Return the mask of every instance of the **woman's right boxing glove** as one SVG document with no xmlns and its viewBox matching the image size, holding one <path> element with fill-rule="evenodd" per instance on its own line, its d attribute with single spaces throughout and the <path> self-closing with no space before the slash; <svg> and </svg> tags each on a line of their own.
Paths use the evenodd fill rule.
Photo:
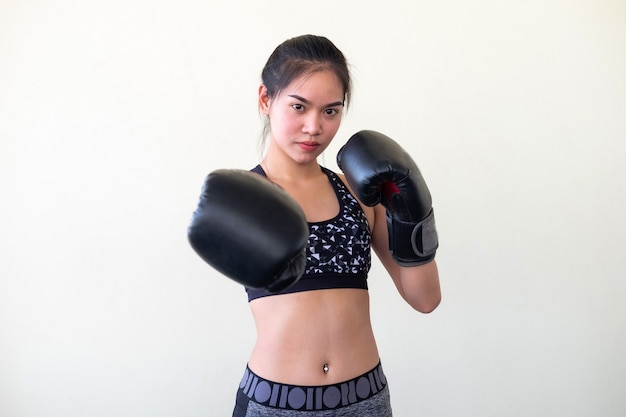
<svg viewBox="0 0 626 417">
<path fill-rule="evenodd" d="M 217 170 L 207 175 L 197 208 L 194 213 L 188 228 L 188 239 L 192 247 L 203 260 L 223 274 L 246 287 L 278 292 L 295 283 L 304 271 L 306 261 L 305 248 L 309 235 L 308 225 L 304 214 L 298 203 L 280 187 L 258 174 L 241 170 Z"/>
</svg>

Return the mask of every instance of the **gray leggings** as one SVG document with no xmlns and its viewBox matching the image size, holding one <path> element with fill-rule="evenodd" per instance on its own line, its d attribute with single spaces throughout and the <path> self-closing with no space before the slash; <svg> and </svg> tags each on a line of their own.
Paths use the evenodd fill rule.
<svg viewBox="0 0 626 417">
<path fill-rule="evenodd" d="M 266 380 L 253 373 L 250 369 L 246 368 L 238 390 L 236 403 L 232 417 L 334 417 L 392 417 L 389 392 L 386 379 L 380 364 L 372 370 L 351 380 L 335 384 L 322 386 L 298 386 L 282 384 Z"/>
</svg>

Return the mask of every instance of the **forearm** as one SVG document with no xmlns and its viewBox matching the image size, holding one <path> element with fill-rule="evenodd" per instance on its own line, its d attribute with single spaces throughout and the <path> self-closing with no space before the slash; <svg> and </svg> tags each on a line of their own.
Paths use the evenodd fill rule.
<svg viewBox="0 0 626 417">
<path fill-rule="evenodd" d="M 429 313 L 436 309 L 441 300 L 441 290 L 437 265 L 435 260 L 419 266 L 409 267 L 403 267 L 396 263 L 389 252 L 385 247 L 376 247 L 376 252 L 383 265 L 393 281 L 399 293 L 406 302 L 415 310 L 422 313 Z"/>
<path fill-rule="evenodd" d="M 399 267 L 399 279 L 395 280 L 399 292 L 409 305 L 416 310 L 423 313 L 429 313 L 436 309 L 441 300 L 441 292 L 438 271 L 436 262 L 434 260 L 426 264 L 414 267 Z"/>
</svg>

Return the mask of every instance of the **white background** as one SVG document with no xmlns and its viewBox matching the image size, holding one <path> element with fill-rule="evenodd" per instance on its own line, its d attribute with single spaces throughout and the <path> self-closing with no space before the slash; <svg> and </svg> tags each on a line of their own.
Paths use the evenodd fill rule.
<svg viewBox="0 0 626 417">
<path fill-rule="evenodd" d="M 274 47 L 288 37 L 306 33 L 327 35 L 349 57 L 355 80 L 354 102 L 334 143 L 321 162 L 334 169 L 336 149 L 357 129 L 375 129 L 394 137 L 414 156 L 433 194 L 441 244 L 438 256 L 444 300 L 432 315 L 417 314 L 404 304 L 377 262 L 369 278 L 374 324 L 397 416 L 519 416 L 616 417 L 626 415 L 626 270 L 623 253 L 626 248 L 626 5 L 622 0 L 437 1 L 338 1 L 334 2 L 158 0 L 0 0 L 0 415 L 4 417 L 229 416 L 255 333 L 243 289 L 202 263 L 186 242 L 186 229 L 205 175 L 216 168 L 249 168 L 258 162 L 261 122 L 255 103 L 261 68 Z"/>
</svg>

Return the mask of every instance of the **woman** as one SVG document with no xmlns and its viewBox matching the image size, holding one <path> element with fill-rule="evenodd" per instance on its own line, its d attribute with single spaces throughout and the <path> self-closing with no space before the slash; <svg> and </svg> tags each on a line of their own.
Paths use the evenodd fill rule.
<svg viewBox="0 0 626 417">
<path fill-rule="evenodd" d="M 253 170 L 283 188 L 302 208 L 310 229 L 306 271 L 298 283 L 279 294 L 248 289 L 249 304 L 256 323 L 257 339 L 237 395 L 233 417 L 318 415 L 333 416 L 391 416 L 389 394 L 371 324 L 366 279 L 370 264 L 370 246 L 374 249 L 402 297 L 417 311 L 427 313 L 435 309 L 441 298 L 437 267 L 433 258 L 418 266 L 401 266 L 390 253 L 385 207 L 380 204 L 370 207 L 358 202 L 343 174 L 336 174 L 320 166 L 317 159 L 332 141 L 341 123 L 344 108 L 349 102 L 351 91 L 349 70 L 343 54 L 325 37 L 306 35 L 287 40 L 276 48 L 263 69 L 258 95 L 259 110 L 267 117 L 266 131 L 269 137 L 267 151 L 259 166 Z"/>
<path fill-rule="evenodd" d="M 259 109 L 267 118 L 265 133 L 270 140 L 263 160 L 252 171 L 217 170 L 207 176 L 201 198 L 187 233 L 191 244 L 198 254 L 213 267 L 246 287 L 258 337 L 238 390 L 233 417 L 284 416 L 391 416 L 389 393 L 371 326 L 367 280 L 373 247 L 402 297 L 416 310 L 427 314 L 438 306 L 441 297 L 435 254 L 438 245 L 429 192 L 415 164 L 396 142 L 377 132 L 363 131 L 353 135 L 337 154 L 342 174 L 335 173 L 316 162 L 337 132 L 352 91 L 347 61 L 334 44 L 324 37 L 306 35 L 287 40 L 274 50 L 264 68 L 258 94 Z"/>
</svg>

